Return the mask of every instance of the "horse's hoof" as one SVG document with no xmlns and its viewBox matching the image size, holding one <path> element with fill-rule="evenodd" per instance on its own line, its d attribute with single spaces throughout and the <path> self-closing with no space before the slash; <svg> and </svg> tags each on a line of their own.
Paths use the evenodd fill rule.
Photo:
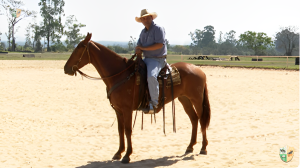
<svg viewBox="0 0 300 168">
<path fill-rule="evenodd" d="M 116 160 L 120 160 L 121 159 L 121 155 L 119 154 L 115 154 L 113 158 L 111 159 Z"/>
<path fill-rule="evenodd" d="M 123 163 L 125 164 L 130 162 L 130 158 L 128 157 L 123 157 L 122 161 L 120 162 Z"/>
<path fill-rule="evenodd" d="M 186 150 L 185 154 L 192 153 L 193 152 L 193 148 L 189 148 L 189 146 Z"/>
<path fill-rule="evenodd" d="M 206 150 L 202 150 L 201 149 L 200 154 L 207 155 L 207 151 Z"/>
</svg>

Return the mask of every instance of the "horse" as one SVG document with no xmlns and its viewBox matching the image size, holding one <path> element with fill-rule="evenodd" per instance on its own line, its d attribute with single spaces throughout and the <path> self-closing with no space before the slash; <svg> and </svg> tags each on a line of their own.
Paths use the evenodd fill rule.
<svg viewBox="0 0 300 168">
<path fill-rule="evenodd" d="M 88 33 L 84 40 L 81 41 L 74 50 L 64 66 L 64 73 L 73 76 L 77 72 L 81 72 L 79 69 L 90 63 L 93 65 L 103 80 L 103 81 L 107 87 L 107 91 L 114 87 L 115 88 L 111 93 L 109 98 L 112 106 L 115 109 L 118 123 L 119 141 L 119 148 L 112 159 L 115 160 L 120 160 L 125 149 L 124 134 L 125 133 L 127 140 L 127 148 L 126 153 L 121 161 L 123 163 L 129 163 L 132 152 L 132 144 L 131 140 L 132 130 L 132 117 L 133 111 L 138 107 L 138 85 L 135 84 L 135 79 L 130 76 L 135 76 L 134 72 L 134 60 L 128 60 L 125 58 L 110 50 L 106 47 L 91 40 L 92 33 Z M 193 153 L 193 147 L 196 143 L 197 137 L 198 121 L 200 122 L 202 135 L 203 139 L 200 154 L 207 155 L 206 147 L 208 144 L 206 132 L 210 122 L 211 114 L 210 105 L 208 97 L 208 93 L 205 73 L 198 67 L 192 64 L 182 62 L 171 64 L 171 66 L 175 66 L 180 73 L 181 80 L 181 84 L 173 87 L 174 90 L 173 97 L 170 89 L 166 89 L 165 96 L 166 97 L 165 102 L 167 103 L 176 98 L 181 102 L 187 115 L 188 115 L 192 125 L 192 134 L 190 142 L 185 152 L 186 153 Z M 157 111 L 161 111 L 161 106 Z M 119 83 L 118 87 L 114 86 Z"/>
</svg>

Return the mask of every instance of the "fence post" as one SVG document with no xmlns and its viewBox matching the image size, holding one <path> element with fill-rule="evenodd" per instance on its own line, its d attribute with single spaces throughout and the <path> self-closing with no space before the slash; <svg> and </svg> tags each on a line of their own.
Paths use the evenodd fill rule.
<svg viewBox="0 0 300 168">
<path fill-rule="evenodd" d="M 288 69 L 288 55 L 287 58 L 287 62 L 286 66 Z"/>
<path fill-rule="evenodd" d="M 258 55 L 257 57 L 257 62 L 258 60 Z"/>
</svg>

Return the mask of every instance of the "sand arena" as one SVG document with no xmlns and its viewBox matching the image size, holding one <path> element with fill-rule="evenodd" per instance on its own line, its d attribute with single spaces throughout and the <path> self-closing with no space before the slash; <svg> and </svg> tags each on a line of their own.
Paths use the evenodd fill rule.
<svg viewBox="0 0 300 168">
<path fill-rule="evenodd" d="M 144 131 L 141 130 L 141 113 L 138 113 L 137 119 L 132 138 L 133 146 L 133 152 L 130 164 L 124 165 L 117 161 L 110 161 L 117 150 L 119 141 L 117 127 L 117 122 L 111 127 L 115 117 L 115 113 L 107 101 L 105 84 L 101 81 L 96 81 L 70 76 L 64 74 L 63 67 L 66 61 L 0 61 L 0 123 L 0 167 L 10 168 L 46 168 L 57 167 L 61 168 L 136 167 L 150 168 L 157 167 L 244 167 L 297 167 L 299 163 L 299 71 L 230 68 L 210 67 L 200 67 L 206 73 L 208 80 L 208 87 L 212 113 L 211 124 L 207 131 L 208 144 L 207 149 L 208 155 L 198 155 L 201 147 L 202 135 L 198 133 L 198 143 L 194 147 L 194 154 L 183 155 L 189 143 L 191 134 L 191 124 L 180 103 L 176 99 L 176 118 L 177 134 L 172 132 L 171 102 L 166 107 L 166 137 L 162 132 L 162 113 L 157 114 L 157 123 L 151 125 L 150 115 L 144 117 Z M 294 147 L 295 151 L 293 159 L 285 164 L 279 157 L 279 148 L 286 145 Z M 83 71 L 92 76 L 98 75 L 94 68 L 90 65 L 83 68 Z"/>
</svg>

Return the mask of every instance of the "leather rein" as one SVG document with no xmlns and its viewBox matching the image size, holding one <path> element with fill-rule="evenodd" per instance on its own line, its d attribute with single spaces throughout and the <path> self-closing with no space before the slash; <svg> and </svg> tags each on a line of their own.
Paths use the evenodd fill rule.
<svg viewBox="0 0 300 168">
<path fill-rule="evenodd" d="M 117 76 L 121 74 L 127 70 L 135 64 L 135 62 L 134 62 L 129 66 L 120 72 L 114 75 L 106 77 L 101 78 L 95 77 L 90 76 L 84 73 L 78 69 L 78 65 L 82 58 L 84 54 L 85 50 L 87 50 L 89 59 L 89 63 L 91 63 L 91 58 L 89 52 L 89 44 L 92 43 L 96 48 L 100 50 L 92 41 L 89 41 L 87 45 L 83 45 L 86 47 L 81 55 L 80 59 L 78 60 L 77 64 L 72 66 L 72 70 L 75 74 L 76 77 L 76 71 L 77 71 L 83 76 L 89 79 L 96 80 L 101 80 L 111 78 Z M 109 99 L 110 103 L 110 104 L 117 114 L 122 115 L 122 114 L 117 111 L 112 104 L 110 98 L 111 93 L 118 87 L 127 81 L 134 75 L 137 70 L 136 68 L 131 74 L 124 79 L 118 83 L 114 85 L 109 89 L 111 90 L 107 90 L 107 98 Z M 136 54 L 129 59 L 132 60 L 133 60 L 136 55 Z"/>
<path fill-rule="evenodd" d="M 75 74 L 76 77 L 77 74 L 76 73 L 78 70 L 78 73 L 85 77 L 89 79 L 96 80 L 101 80 L 111 78 L 117 76 L 121 74 L 127 70 L 132 66 L 135 64 L 133 63 L 128 67 L 122 71 L 114 75 L 106 77 L 101 78 L 97 77 L 93 77 L 86 74 L 79 70 L 78 65 L 80 63 L 83 56 L 85 52 L 86 49 L 88 54 L 89 59 L 89 63 L 91 63 L 91 57 L 89 53 L 89 44 L 92 43 L 96 48 L 100 50 L 92 41 L 89 41 L 87 45 L 84 45 L 85 47 L 84 51 L 82 52 L 81 56 L 78 61 L 77 64 L 72 66 L 72 70 Z M 134 55 L 132 59 L 133 59 L 135 55 Z"/>
</svg>

